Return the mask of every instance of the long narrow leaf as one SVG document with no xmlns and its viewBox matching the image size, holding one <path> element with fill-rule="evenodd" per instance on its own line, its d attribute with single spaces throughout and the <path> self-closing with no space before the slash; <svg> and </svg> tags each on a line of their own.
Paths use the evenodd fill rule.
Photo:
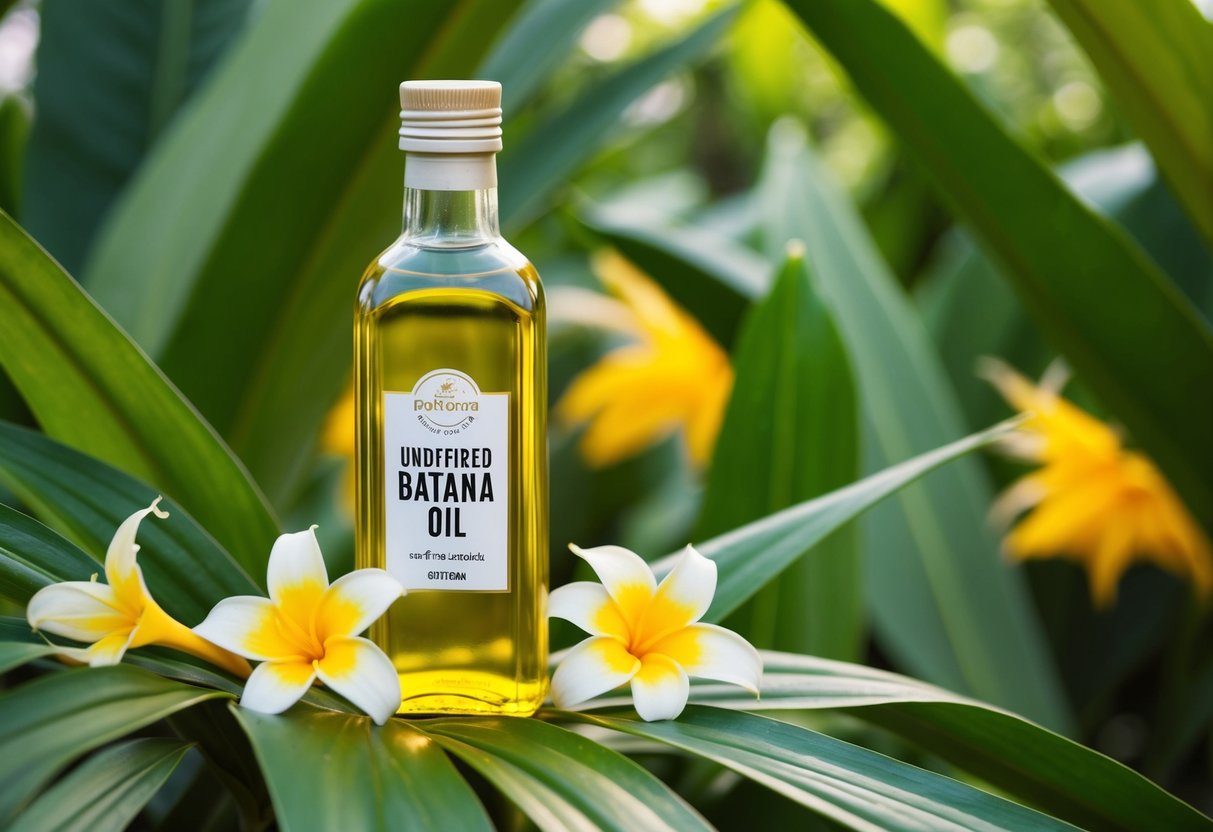
<svg viewBox="0 0 1213 832">
<path fill-rule="evenodd" d="M 1063 729 L 1068 721 L 1058 680 L 1020 577 L 1001 557 L 995 537 L 983 520 L 993 497 L 987 477 L 975 462 L 965 460 L 899 496 L 908 537 L 869 527 L 867 585 L 879 635 L 916 674 L 952 685 L 958 677 L 963 690 Z M 841 195 L 793 125 L 782 124 L 773 129 L 768 166 L 763 178 L 766 244 L 773 251 L 789 238 L 802 238 L 823 296 L 831 303 L 853 364 L 872 441 L 868 450 L 878 465 L 932 448 L 963 431 L 964 421 L 928 334 L 877 251 L 852 205 Z"/>
<path fill-rule="evenodd" d="M 735 687 L 715 684 L 693 686 L 692 702 L 748 710 L 783 710 L 838 709 L 900 735 L 1009 794 L 1086 829 L 1143 832 L 1155 830 L 1209 830 L 1213 822 L 1142 775 L 1116 761 L 1009 712 L 900 675 L 858 665 L 787 653 L 763 652 L 764 674 L 761 699 L 757 700 Z M 620 704 L 620 700 L 607 700 L 597 703 L 600 708 Z"/>
<path fill-rule="evenodd" d="M 101 745 L 131 733 L 177 711 L 225 694 L 176 683 L 135 668 L 117 666 L 102 668 L 86 668 L 44 676 L 0 696 L 0 783 L 0 823 L 7 823 L 18 809 L 29 802 L 41 786 L 77 757 Z"/>
<path fill-rule="evenodd" d="M 561 728 L 533 720 L 446 719 L 425 724 L 425 732 L 492 782 L 542 829 L 558 831 L 568 829 L 621 830 L 685 830 L 710 828 L 703 819 L 687 804 L 640 765 L 599 744 Z"/>
<path fill-rule="evenodd" d="M 149 359 L 45 252 L 6 215 L 0 213 L 0 360 L 47 434 L 152 484 L 188 508 L 253 574 L 261 574 L 278 528 L 261 494 L 238 459 Z"/>
<path fill-rule="evenodd" d="M 830 313 L 816 292 L 801 249 L 790 252 L 769 295 L 751 311 L 739 336 L 734 356 L 735 384 L 712 459 L 697 535 L 712 536 L 852 482 L 859 476 L 859 435 L 856 396 L 850 365 Z M 861 573 L 855 523 L 846 525 L 816 545 L 811 555 L 803 556 L 776 577 L 737 615 L 748 624 L 745 632 L 756 644 L 835 658 L 857 659 L 863 632 Z"/>
<path fill-rule="evenodd" d="M 524 141 L 508 146 L 500 159 L 501 210 L 507 224 L 516 227 L 533 218 L 543 196 L 558 183 L 567 178 L 610 133 L 625 108 L 669 74 L 701 56 L 714 45 L 735 19 L 738 8 L 734 3 L 716 13 L 685 37 L 623 68 L 577 96 L 572 104 L 535 125 Z"/>
<path fill-rule="evenodd" d="M 369 718 L 296 707 L 286 715 L 270 716 L 234 707 L 234 713 L 250 739 L 267 782 L 280 825 L 289 832 L 348 828 L 363 830 L 488 830 L 492 828 L 476 796 L 436 743 L 407 721 L 395 720 L 377 728 Z"/>
<path fill-rule="evenodd" d="M 51 1 L 40 7 L 37 67 L 33 91 L 37 112 L 26 153 L 21 216 L 24 226 L 70 271 L 77 272 L 101 219 L 151 146 L 165 132 L 178 108 L 193 93 L 242 25 L 252 0 L 194 0 L 188 3 L 145 3 L 140 0 L 111 0 L 105 3 L 77 4 Z"/>
<path fill-rule="evenodd" d="M 1004 437 L 1016 424 L 1009 421 L 903 462 L 846 487 L 786 509 L 696 545 L 700 552 L 716 561 L 718 568 L 717 590 L 711 606 L 704 619 L 716 622 L 735 609 L 802 554 L 865 511 L 931 471 Z M 673 554 L 654 564 L 654 571 L 665 573 L 671 570 L 679 555 Z"/>
<path fill-rule="evenodd" d="M 1087 53 L 1126 120 L 1147 144 L 1167 180 L 1209 242 L 1213 244 L 1213 109 L 1208 103 L 1213 90 L 1213 26 L 1190 0 L 1153 0 L 1148 4 L 1127 0 L 1049 0 L 1051 5 Z"/>
<path fill-rule="evenodd" d="M 127 828 L 179 764 L 190 746 L 175 739 L 144 738 L 117 744 L 93 756 L 38 798 L 10 827 L 10 832 L 37 832 L 54 829 L 58 832 L 121 832 Z"/>
<path fill-rule="evenodd" d="M 579 714 L 577 720 L 669 745 L 694 755 L 702 756 L 759 783 L 846 827 L 859 830 L 953 830 L 957 832 L 990 832 L 997 830 L 1071 830 L 1073 826 L 938 774 L 932 773 L 810 730 L 748 714 L 692 705 L 676 721 L 644 723 L 632 716 Z"/>
<path fill-rule="evenodd" d="M 790 6 L 840 63 L 868 102 L 884 117 L 948 201 L 1003 263 L 1029 313 L 1089 386 L 1154 457 L 1205 523 L 1213 527 L 1213 468 L 1205 463 L 1213 454 L 1213 333 L 1178 290 L 1123 232 L 1090 209 L 1009 134 L 887 8 L 875 0 L 788 0 Z M 1196 178 L 1197 172 L 1184 170 L 1177 175 Z"/>
<path fill-rule="evenodd" d="M 5 596 L 22 603 L 45 582 L 86 579 L 97 570 L 116 529 L 131 513 L 150 504 L 158 492 L 116 469 L 32 431 L 0 422 L 0 479 L 41 516 L 94 557 L 90 564 L 79 564 L 79 556 L 65 540 L 52 540 L 40 549 L 26 548 L 20 537 L 3 539 L 0 545 L 12 550 L 16 559 L 33 567 L 38 574 L 26 574 L 12 587 L 2 578 L 0 584 Z M 167 498 L 160 504 L 170 517 L 145 520 L 139 528 L 140 562 L 150 589 L 166 611 L 191 625 L 201 620 L 216 602 L 228 596 L 259 593 L 258 585 L 186 511 Z M 1 575 L 17 566 L 0 568 Z M 268 557 L 268 547 L 259 557 Z M 21 534 L 19 529 L 4 534 Z"/>
</svg>

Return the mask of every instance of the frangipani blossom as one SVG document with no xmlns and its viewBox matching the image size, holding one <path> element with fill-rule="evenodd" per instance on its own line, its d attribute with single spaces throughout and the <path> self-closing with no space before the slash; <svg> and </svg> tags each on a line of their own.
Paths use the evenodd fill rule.
<svg viewBox="0 0 1213 832">
<path fill-rule="evenodd" d="M 331 584 L 313 527 L 303 532 L 281 535 L 272 548 L 268 565 L 267 584 L 270 597 L 237 596 L 221 600 L 194 632 L 246 658 L 261 662 L 249 678 L 240 701 L 244 707 L 270 714 L 282 712 L 299 700 L 317 678 L 382 724 L 400 707 L 401 695 L 398 675 L 390 659 L 373 642 L 359 636 L 405 592 L 399 583 L 383 569 L 361 569 L 349 573 Z"/>
<path fill-rule="evenodd" d="M 633 552 L 615 545 L 584 549 L 570 545 L 570 549 L 588 562 L 603 583 L 575 582 L 552 591 L 549 601 L 549 616 L 567 620 L 592 635 L 571 649 L 553 675 L 551 689 L 557 707 L 572 707 L 629 682 L 637 714 L 647 721 L 676 718 L 683 711 L 689 696 L 689 676 L 727 682 L 740 686 L 758 695 L 763 663 L 756 649 L 736 633 L 715 625 L 697 623 L 710 605 L 716 591 L 717 565 L 688 545 L 674 568 L 658 586 L 649 564 Z"/>
<path fill-rule="evenodd" d="M 992 510 L 996 521 L 1008 525 L 1023 512 L 1028 512 L 1005 536 L 1004 547 L 1018 559 L 1064 556 L 1081 562 L 1087 569 L 1092 596 L 1098 606 L 1109 606 L 1115 599 L 1118 580 L 1133 562 L 1145 560 L 1188 578 L 1203 595 L 1213 589 L 1213 550 L 1207 537 L 1154 463 L 1142 453 L 1124 448 L 1121 437 L 1111 428 L 1060 396 L 1060 377 L 1034 385 L 1004 364 L 991 360 L 985 364 L 985 373 L 1010 404 L 1028 417 L 1005 446 L 1012 455 L 1041 466 L 1016 482 L 1001 495 Z"/>
<path fill-rule="evenodd" d="M 710 458 L 733 384 L 733 371 L 726 352 L 687 311 L 676 304 L 657 284 L 617 253 L 597 255 L 592 263 L 603 284 L 620 299 L 576 289 L 553 290 L 550 307 L 553 320 L 592 321 L 627 336 L 630 342 L 611 351 L 573 380 L 553 411 L 564 424 L 587 426 L 579 446 L 585 460 L 594 467 L 611 465 L 636 454 L 681 429 L 691 460 L 702 467 Z"/>
<path fill-rule="evenodd" d="M 93 581 L 71 581 L 52 584 L 38 591 L 27 604 L 27 618 L 32 628 L 90 644 L 89 648 L 58 648 L 67 657 L 95 667 L 118 664 L 128 648 L 157 644 L 190 653 L 242 677 L 249 676 L 250 666 L 243 659 L 208 642 L 168 615 L 150 595 L 135 557 L 140 547 L 134 542 L 142 519 L 151 513 L 162 519 L 170 515 L 157 507 L 161 498 L 157 497 L 150 506 L 133 513 L 118 528 L 107 550 L 104 567 L 107 584 Z"/>
</svg>

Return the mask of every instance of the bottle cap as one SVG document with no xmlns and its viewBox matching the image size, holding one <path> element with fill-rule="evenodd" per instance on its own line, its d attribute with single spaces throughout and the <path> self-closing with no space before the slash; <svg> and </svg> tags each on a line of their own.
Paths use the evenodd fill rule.
<svg viewBox="0 0 1213 832">
<path fill-rule="evenodd" d="M 400 86 L 401 120 L 399 147 L 405 151 L 446 154 L 493 153 L 502 150 L 501 131 L 501 84 L 493 81 L 457 80 L 404 81 Z"/>
</svg>

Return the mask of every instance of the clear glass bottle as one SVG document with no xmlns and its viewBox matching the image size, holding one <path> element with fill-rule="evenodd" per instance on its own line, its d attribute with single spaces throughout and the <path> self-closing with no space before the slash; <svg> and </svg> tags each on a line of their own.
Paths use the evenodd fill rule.
<svg viewBox="0 0 1213 832">
<path fill-rule="evenodd" d="M 499 235 L 494 152 L 500 148 L 500 85 L 492 82 L 407 82 L 401 85 L 402 116 L 401 147 L 407 151 L 403 234 L 369 265 L 358 289 L 355 318 L 357 454 L 357 566 L 386 568 L 408 591 L 371 630 L 371 637 L 396 664 L 402 687 L 401 713 L 532 714 L 545 697 L 547 673 L 548 498 L 547 494 L 545 313 L 542 286 L 533 265 Z"/>
</svg>

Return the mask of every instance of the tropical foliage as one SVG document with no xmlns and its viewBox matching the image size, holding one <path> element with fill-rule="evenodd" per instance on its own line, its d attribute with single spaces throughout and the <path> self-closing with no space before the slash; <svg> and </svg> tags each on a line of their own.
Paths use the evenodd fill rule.
<svg viewBox="0 0 1213 832">
<path fill-rule="evenodd" d="M 288 0 L 146 3 L 1 3 L 0 42 L 12 56 L 38 42 L 31 84 L 1 66 L 0 234 L 0 827 L 28 830 L 154 828 L 685 829 L 787 824 L 792 828 L 1200 830 L 1213 828 L 1213 617 L 1204 599 L 1213 577 L 1213 26 L 1191 0 L 955 0 Z M 755 666 L 705 670 L 691 653 L 670 673 L 697 676 L 675 720 L 626 686 L 588 702 L 563 679 L 537 718 L 386 719 L 387 707 L 322 668 L 271 716 L 239 705 L 249 666 L 191 632 L 223 599 L 277 616 L 271 553 L 278 535 L 325 555 L 308 566 L 334 593 L 354 576 L 348 488 L 352 292 L 363 265 L 398 229 L 401 159 L 395 146 L 397 82 L 418 77 L 490 77 L 504 83 L 506 149 L 498 162 L 505 233 L 539 265 L 551 303 L 553 608 L 554 667 L 612 633 L 593 630 L 585 603 L 614 604 L 565 544 L 620 544 L 650 559 L 646 581 L 714 562 L 715 594 L 685 631 L 741 634 L 762 659 L 760 696 L 720 680 L 754 678 Z M 248 633 L 218 617 L 201 631 L 270 667 L 279 655 L 239 649 Z M 104 630 L 55 625 L 88 603 L 107 607 Z M 359 644 L 360 620 L 332 624 L 333 648 Z M 644 688 L 643 644 L 628 644 L 631 689 Z"/>
</svg>

